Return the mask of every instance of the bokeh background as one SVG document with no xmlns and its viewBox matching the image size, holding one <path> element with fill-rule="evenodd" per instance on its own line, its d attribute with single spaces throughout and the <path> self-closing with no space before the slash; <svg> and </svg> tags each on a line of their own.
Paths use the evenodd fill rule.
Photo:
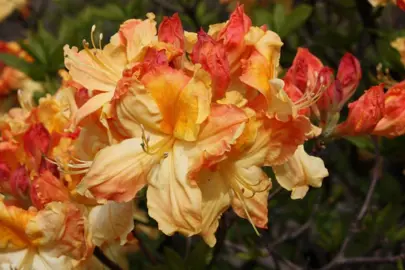
<svg viewBox="0 0 405 270">
<path fill-rule="evenodd" d="M 291 200 L 288 192 L 280 188 L 274 180 L 269 199 L 269 230 L 260 230 L 261 236 L 256 235 L 247 221 L 237 219 L 230 211 L 224 214 L 217 234 L 218 244 L 214 249 L 208 248 L 199 237 L 187 238 L 177 235 L 170 237 L 159 234 L 156 230 L 141 230 L 139 249 L 131 249 L 109 258 L 130 269 L 256 269 L 404 269 L 405 249 L 405 139 L 400 137 L 393 140 L 381 139 L 379 151 L 375 152 L 373 141 L 368 136 L 335 140 L 319 141 L 306 145 L 307 149 L 324 160 L 330 176 L 324 180 L 322 188 L 312 189 L 303 200 Z M 325 64 L 337 70 L 340 58 L 348 51 L 360 59 L 363 75 L 362 80 L 353 99 L 357 98 L 368 88 L 381 82 L 389 84 L 405 79 L 405 69 L 399 52 L 390 45 L 393 40 L 405 35 L 405 13 L 391 3 L 384 7 L 373 8 L 367 0 L 273 0 L 240 0 L 255 25 L 265 25 L 279 34 L 284 43 L 281 56 L 281 67 L 285 70 L 290 66 L 298 48 L 306 47 Z M 29 15 L 16 11 L 0 23 L 0 41 L 23 41 L 23 47 L 35 60 L 30 66 L 23 62 L 12 64 L 43 85 L 45 90 L 33 93 L 36 100 L 48 93 L 55 93 L 60 82 L 58 71 L 64 68 L 62 47 L 66 44 L 80 46 L 83 39 L 89 39 L 91 26 L 96 24 L 96 35 L 102 32 L 105 40 L 116 31 L 124 20 L 132 18 L 144 18 L 147 12 L 155 12 L 158 23 L 165 16 L 178 12 L 187 31 L 197 31 L 201 28 L 208 30 L 208 25 L 226 21 L 237 1 L 194 0 L 30 0 L 29 4 Z M 373 177 L 379 178 L 371 196 L 368 210 L 360 221 L 356 221 L 367 195 Z M 16 91 L 0 97 L 0 111 L 5 111 L 17 104 Z M 144 217 L 139 219 L 140 226 L 156 227 L 154 221 Z M 139 209 L 145 208 L 145 196 L 139 195 Z M 339 254 L 345 257 L 343 263 L 337 260 Z M 8 65 L 7 59 L 1 60 Z M 319 147 L 313 143 L 325 146 Z"/>
</svg>

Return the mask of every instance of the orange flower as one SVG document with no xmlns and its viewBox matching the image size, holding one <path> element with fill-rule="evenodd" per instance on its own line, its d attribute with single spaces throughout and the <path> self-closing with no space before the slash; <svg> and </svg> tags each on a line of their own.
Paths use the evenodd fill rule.
<svg viewBox="0 0 405 270">
<path fill-rule="evenodd" d="M 364 93 L 357 101 L 353 102 L 348 105 L 349 109 L 349 114 L 347 120 L 336 127 L 335 133 L 344 136 L 355 136 L 369 134 L 373 131 L 379 121 L 380 121 L 384 114 L 384 94 L 382 85 L 377 85 L 379 86 L 374 86 Z"/>
<path fill-rule="evenodd" d="M 228 60 L 226 56 L 225 48 L 223 44 L 216 41 L 202 30 L 198 34 L 198 41 L 194 46 L 192 51 L 191 58 L 194 64 L 200 63 L 205 70 L 210 73 L 213 81 L 213 90 L 214 98 L 222 98 L 228 88 L 230 81 L 230 70 Z"/>
<path fill-rule="evenodd" d="M 385 102 L 384 100 L 385 107 L 384 114 L 382 118 L 375 127 L 373 134 L 387 137 L 391 138 L 405 134 L 405 110 L 404 106 L 405 102 L 405 81 L 397 84 L 390 88 L 385 94 Z"/>
</svg>

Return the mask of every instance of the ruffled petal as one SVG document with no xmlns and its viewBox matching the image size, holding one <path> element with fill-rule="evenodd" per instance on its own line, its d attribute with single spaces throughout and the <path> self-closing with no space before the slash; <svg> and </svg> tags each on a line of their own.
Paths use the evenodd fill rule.
<svg viewBox="0 0 405 270">
<path fill-rule="evenodd" d="M 274 118 L 270 119 L 267 119 L 264 121 L 266 129 L 270 132 L 270 140 L 269 145 L 270 149 L 267 156 L 266 161 L 267 166 L 279 165 L 287 161 L 294 153 L 298 147 L 300 145 L 304 143 L 310 134 L 312 130 L 312 126 L 308 118 L 300 115 L 296 118 L 292 118 L 286 122 L 282 122 Z"/>
<path fill-rule="evenodd" d="M 118 144 L 107 147 L 101 150 L 96 156 L 88 172 L 77 187 L 77 192 L 90 198 L 94 197 L 100 200 L 113 200 L 119 202 L 126 202 L 132 200 L 136 194 L 146 183 L 146 177 L 152 166 L 160 160 L 161 155 L 157 154 L 147 154 L 142 146 L 145 143 L 139 138 L 134 138 L 125 140 Z M 159 138 L 152 138 L 150 144 L 161 142 L 167 139 L 159 137 Z M 170 143 L 168 140 L 166 143 Z"/>
<path fill-rule="evenodd" d="M 122 245 L 126 243 L 128 234 L 132 231 L 134 227 L 133 214 L 134 206 L 132 201 L 125 203 L 108 202 L 108 203 L 104 205 L 95 206 L 89 213 L 89 221 L 90 231 L 92 235 L 92 240 L 94 245 L 99 246 L 103 245 L 105 243 L 111 243 L 115 241 L 115 239 L 119 238 Z"/>
<path fill-rule="evenodd" d="M 229 207 L 231 203 L 231 191 L 229 187 L 225 181 L 221 178 L 220 174 L 211 172 L 205 170 L 200 173 L 198 181 L 198 185 L 201 190 L 202 196 L 202 225 L 200 234 L 208 245 L 212 247 L 216 244 L 216 240 L 215 233 L 219 225 L 219 220 L 221 216 Z"/>
<path fill-rule="evenodd" d="M 125 52 L 119 47 L 110 44 L 105 46 L 103 50 L 95 49 L 86 49 L 79 52 L 75 46 L 71 50 L 67 44 L 64 48 L 65 60 L 65 65 L 74 81 L 80 84 L 86 88 L 91 92 L 94 90 L 107 91 L 114 91 L 117 82 L 120 78 L 126 64 Z"/>
<path fill-rule="evenodd" d="M 292 157 L 283 165 L 273 166 L 273 170 L 280 185 L 287 190 L 292 191 L 291 196 L 292 199 L 302 199 L 310 188 L 307 186 L 317 187 L 321 187 L 323 179 L 329 175 L 322 159 L 308 155 L 305 151 L 303 146 L 300 145 Z"/>
<path fill-rule="evenodd" d="M 183 148 L 179 147 L 175 144 L 172 151 L 168 152 L 165 158 L 151 170 L 149 177 L 149 186 L 147 192 L 147 203 L 149 215 L 157 221 L 160 229 L 164 234 L 171 235 L 177 231 L 187 236 L 191 236 L 200 232 L 202 219 L 201 214 L 201 210 L 202 198 L 200 189 L 194 181 L 190 181 L 188 174 L 188 169 L 190 166 L 190 162 Z"/>
</svg>

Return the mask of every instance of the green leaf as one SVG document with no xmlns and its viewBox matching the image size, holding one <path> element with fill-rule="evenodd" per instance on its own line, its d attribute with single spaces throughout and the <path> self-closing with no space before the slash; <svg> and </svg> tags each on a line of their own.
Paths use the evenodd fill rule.
<svg viewBox="0 0 405 270">
<path fill-rule="evenodd" d="M 344 137 L 344 139 L 345 139 L 356 146 L 357 147 L 361 149 L 372 150 L 374 149 L 374 147 L 370 137 L 358 136 L 355 137 Z"/>
<path fill-rule="evenodd" d="M 38 105 L 39 104 L 39 100 L 43 97 L 47 95 L 46 94 L 45 92 L 35 91 L 33 94 L 33 99 L 35 103 L 36 104 Z"/>
<path fill-rule="evenodd" d="M 186 270 L 186 268 L 183 260 L 178 253 L 171 249 L 166 247 L 164 250 L 165 257 L 167 264 L 168 268 L 172 270 Z"/>
<path fill-rule="evenodd" d="M 204 241 L 200 241 L 194 248 L 191 252 L 187 258 L 186 263 L 188 269 L 193 270 L 204 270 L 208 260 L 208 255 L 211 249 L 209 247 Z"/>
<path fill-rule="evenodd" d="M 273 19 L 273 15 L 270 11 L 263 9 L 255 9 L 253 12 L 253 19 L 254 25 L 268 25 L 269 29 L 273 29 L 273 27 L 274 29 L 272 17 Z"/>
<path fill-rule="evenodd" d="M 284 8 L 285 7 L 281 4 L 276 4 L 273 13 L 274 30 L 275 32 L 279 32 L 285 22 L 285 18 L 286 16 Z"/>
<path fill-rule="evenodd" d="M 0 61 L 7 65 L 15 68 L 24 73 L 28 76 L 32 78 L 34 80 L 40 81 L 44 79 L 44 73 L 37 69 L 37 67 L 33 64 L 26 61 L 25 60 L 13 55 L 7 54 L 0 54 Z"/>
<path fill-rule="evenodd" d="M 312 6 L 305 4 L 301 4 L 294 9 L 291 14 L 288 15 L 283 25 L 279 31 L 279 34 L 281 38 L 285 37 L 296 30 L 304 24 L 311 14 L 313 9 Z"/>
</svg>

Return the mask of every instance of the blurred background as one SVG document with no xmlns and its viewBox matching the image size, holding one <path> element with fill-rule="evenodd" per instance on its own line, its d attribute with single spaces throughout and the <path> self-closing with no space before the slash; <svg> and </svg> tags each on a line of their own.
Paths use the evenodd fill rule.
<svg viewBox="0 0 405 270">
<path fill-rule="evenodd" d="M 138 269 L 341 269 L 404 269 L 405 251 L 405 139 L 401 137 L 391 140 L 381 139 L 379 153 L 376 157 L 372 140 L 366 136 L 318 143 L 325 144 L 325 148 L 307 144 L 307 149 L 315 149 L 312 154 L 321 157 L 326 163 L 330 176 L 324 180 L 322 188 L 312 189 L 303 200 L 291 200 L 289 192 L 282 190 L 274 180 L 269 200 L 269 230 L 260 230 L 261 236 L 256 235 L 247 221 L 235 218 L 233 213 L 225 212 L 217 236 L 218 244 L 214 249 L 209 249 L 199 237 L 187 238 L 177 235 L 170 237 L 159 234 L 155 229 L 140 230 L 140 241 L 138 250 L 125 250 L 128 259 L 111 255 L 123 268 Z M 255 25 L 267 25 L 269 29 L 278 33 L 284 42 L 281 57 L 282 76 L 284 71 L 290 66 L 299 47 L 306 47 L 326 65 L 336 70 L 343 53 L 350 52 L 360 60 L 363 74 L 362 80 L 353 99 L 372 86 L 384 81 L 388 85 L 405 80 L 404 57 L 391 43 L 398 37 L 405 37 L 405 13 L 393 4 L 389 3 L 384 6 L 374 7 L 366 0 L 240 0 Z M 24 0 L 0 22 L 0 41 L 20 41 L 22 47 L 33 59 L 32 63 L 12 61 L 6 57 L 1 58 L 0 74 L 5 65 L 12 65 L 25 73 L 41 85 L 33 94 L 36 100 L 48 93 L 54 93 L 60 85 L 59 71 L 64 68 L 62 47 L 66 44 L 81 47 L 82 39 L 89 39 L 92 25 L 96 25 L 96 36 L 102 31 L 105 40 L 116 32 L 122 22 L 131 18 L 145 18 L 146 12 L 155 12 L 158 24 L 163 17 L 178 12 L 187 31 L 207 30 L 210 24 L 226 21 L 237 2 L 230 0 L 81 0 Z M 374 176 L 379 178 L 370 199 L 370 206 L 365 216 L 360 221 L 356 221 Z M 16 91 L 0 96 L 0 112 L 6 111 L 17 104 Z M 150 228 L 155 226 L 154 221 L 144 217 L 139 219 L 139 225 Z M 145 209 L 145 196 L 139 196 L 139 209 Z"/>
</svg>

